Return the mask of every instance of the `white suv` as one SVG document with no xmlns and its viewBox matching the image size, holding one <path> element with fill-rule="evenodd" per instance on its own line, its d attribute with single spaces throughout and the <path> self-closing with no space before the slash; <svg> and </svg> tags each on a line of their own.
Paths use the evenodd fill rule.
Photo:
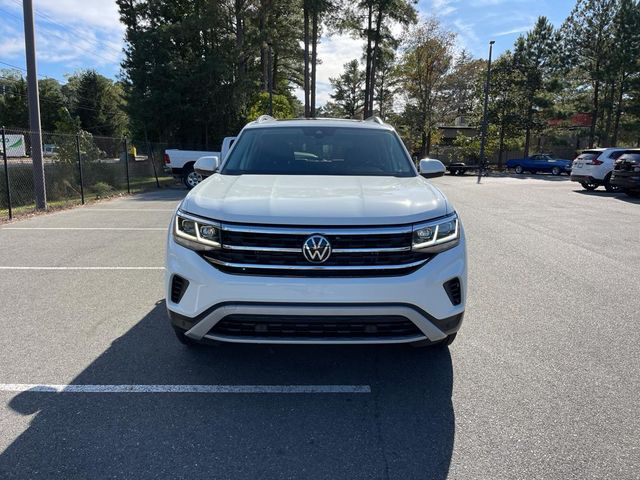
<svg viewBox="0 0 640 480">
<path fill-rule="evenodd" d="M 444 166 L 437 160 L 422 159 L 419 174 L 395 130 L 379 120 L 355 121 L 322 119 L 277 121 L 265 116 L 245 127 L 219 169 L 215 157 L 197 162 L 196 169 L 218 171 L 189 192 L 178 208 L 169 230 L 166 263 L 166 306 L 177 336 L 185 344 L 210 341 L 258 343 L 328 343 L 337 344 L 378 343 L 451 344 L 461 324 L 465 308 L 467 277 L 465 238 L 459 217 L 442 192 L 423 178 L 444 175 Z"/>
<path fill-rule="evenodd" d="M 616 160 L 628 149 L 624 148 L 594 148 L 583 151 L 573 162 L 571 173 L 571 180 L 579 183 L 587 190 L 595 190 L 600 186 L 604 186 L 607 192 L 613 192 L 620 189 L 610 183 L 611 177 Z"/>
</svg>

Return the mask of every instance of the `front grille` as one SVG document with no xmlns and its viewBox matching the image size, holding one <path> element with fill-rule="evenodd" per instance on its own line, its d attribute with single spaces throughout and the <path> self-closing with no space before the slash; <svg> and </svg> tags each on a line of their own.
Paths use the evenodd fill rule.
<svg viewBox="0 0 640 480">
<path fill-rule="evenodd" d="M 209 335 L 225 337 L 294 339 L 339 339 L 346 340 L 350 339 L 409 338 L 425 336 L 411 321 L 401 316 L 282 316 L 240 314 L 226 316 L 210 330 Z"/>
<path fill-rule="evenodd" d="M 402 275 L 412 272 L 430 259 L 431 255 L 411 250 L 412 234 L 411 226 L 371 227 L 313 227 L 259 226 L 224 224 L 220 230 L 222 249 L 203 252 L 203 257 L 217 268 L 228 273 L 310 277 L 327 276 L 379 276 Z M 312 234 L 320 234 L 330 242 L 332 251 L 330 257 L 322 263 L 308 262 L 303 253 L 303 245 Z"/>
</svg>

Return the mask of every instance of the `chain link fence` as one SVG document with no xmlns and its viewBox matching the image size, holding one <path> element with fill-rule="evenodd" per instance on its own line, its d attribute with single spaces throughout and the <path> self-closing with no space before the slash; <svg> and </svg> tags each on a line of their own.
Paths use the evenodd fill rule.
<svg viewBox="0 0 640 480">
<path fill-rule="evenodd" d="M 87 132 L 72 134 L 42 132 L 43 158 L 47 203 L 49 208 L 60 208 L 122 193 L 129 193 L 171 185 L 174 179 L 164 171 L 162 161 L 165 144 L 120 138 L 95 136 Z M 0 141 L 0 221 L 35 211 L 35 197 L 31 139 L 31 132 L 27 130 L 2 129 Z"/>
</svg>

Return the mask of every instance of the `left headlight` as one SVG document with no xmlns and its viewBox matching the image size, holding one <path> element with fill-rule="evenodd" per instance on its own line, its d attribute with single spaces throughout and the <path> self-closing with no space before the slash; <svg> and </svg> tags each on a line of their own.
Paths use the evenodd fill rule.
<svg viewBox="0 0 640 480">
<path fill-rule="evenodd" d="M 413 232 L 412 249 L 427 252 L 438 253 L 454 247 L 460 242 L 460 226 L 458 217 L 455 213 L 443 219 L 435 221 L 413 225 Z"/>
<path fill-rule="evenodd" d="M 220 236 L 220 224 L 212 221 L 197 217 L 178 211 L 175 215 L 173 232 L 174 240 L 179 244 L 187 248 L 198 251 L 203 251 L 219 249 L 221 247 Z"/>
</svg>

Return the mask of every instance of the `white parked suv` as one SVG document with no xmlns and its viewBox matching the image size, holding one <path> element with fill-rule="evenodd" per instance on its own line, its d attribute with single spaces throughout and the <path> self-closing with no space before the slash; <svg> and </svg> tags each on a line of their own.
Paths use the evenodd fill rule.
<svg viewBox="0 0 640 480">
<path fill-rule="evenodd" d="M 594 148 L 583 151 L 573 162 L 571 173 L 571 180 L 579 183 L 587 190 L 595 190 L 600 186 L 604 186 L 607 192 L 613 192 L 620 189 L 610 183 L 612 174 L 616 161 L 628 148 Z"/>
<path fill-rule="evenodd" d="M 444 166 L 437 160 L 421 159 L 419 173 L 395 130 L 378 119 L 359 121 L 326 119 L 277 121 L 265 116 L 245 126 L 220 168 L 216 157 L 196 162 L 195 169 L 217 171 L 189 192 L 178 208 L 169 229 L 166 263 L 166 307 L 179 340 L 186 344 L 211 341 L 258 343 L 325 343 L 338 344 L 376 343 L 451 344 L 462 323 L 466 301 L 467 267 L 464 231 L 458 215 L 443 193 L 424 178 L 444 175 Z"/>
</svg>

